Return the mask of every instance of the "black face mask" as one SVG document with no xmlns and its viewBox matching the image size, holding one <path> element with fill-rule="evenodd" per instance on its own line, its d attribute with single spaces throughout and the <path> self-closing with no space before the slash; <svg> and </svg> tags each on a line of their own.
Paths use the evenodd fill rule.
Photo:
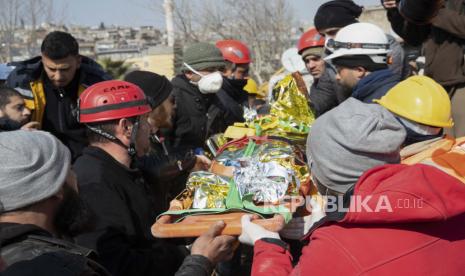
<svg viewBox="0 0 465 276">
<path fill-rule="evenodd" d="M 421 142 L 433 139 L 438 138 L 442 136 L 442 132 L 436 135 L 422 135 L 414 132 L 410 130 L 406 129 L 407 131 L 407 136 L 405 142 L 405 144 L 406 146 L 420 142 Z"/>
<path fill-rule="evenodd" d="M 227 79 L 226 83 L 227 82 L 229 82 L 230 85 L 235 88 L 242 90 L 245 86 L 247 83 L 247 79 Z"/>
<path fill-rule="evenodd" d="M 93 211 L 79 196 L 77 192 L 68 186 L 64 185 L 64 197 L 62 202 L 58 208 L 54 221 L 54 226 L 59 234 L 65 236 L 72 237 L 85 232 L 93 230 L 96 221 L 96 217 Z"/>
<path fill-rule="evenodd" d="M 405 125 L 401 120 L 397 119 L 402 125 L 406 131 L 407 134 L 406 139 L 404 145 L 406 146 L 420 142 L 421 142 L 441 137 L 443 135 L 443 131 L 441 130 L 438 134 L 434 135 L 426 135 L 420 134 L 412 130 Z"/>
<path fill-rule="evenodd" d="M 15 121 L 11 119 L 7 116 L 0 118 L 0 129 L 4 131 L 10 131 L 19 130 L 22 126 L 23 125 L 19 122 Z"/>
</svg>

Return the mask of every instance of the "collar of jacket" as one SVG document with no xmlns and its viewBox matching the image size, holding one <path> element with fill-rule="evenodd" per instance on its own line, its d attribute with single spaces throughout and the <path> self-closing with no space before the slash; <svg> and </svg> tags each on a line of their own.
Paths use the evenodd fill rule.
<svg viewBox="0 0 465 276">
<path fill-rule="evenodd" d="M 7 223 L 0 223 L 0 245 L 5 246 L 16 241 L 21 237 L 32 234 L 36 235 L 40 235 L 49 237 L 53 237 L 49 232 L 35 225 L 29 224 Z"/>
<path fill-rule="evenodd" d="M 184 74 L 180 74 L 173 78 L 172 83 L 173 86 L 185 92 L 194 96 L 203 98 L 205 95 L 201 93 L 197 86 L 196 86 L 190 82 L 190 81 Z"/>
<path fill-rule="evenodd" d="M 400 81 L 400 77 L 396 74 L 395 74 L 389 69 L 382 69 L 384 70 L 379 70 L 371 73 L 367 76 L 360 80 L 355 87 L 353 92 L 351 96 L 361 101 L 366 98 L 375 93 L 386 85 L 393 83 L 397 83 Z"/>
<path fill-rule="evenodd" d="M 101 148 L 93 146 L 89 146 L 83 150 L 83 155 L 86 154 L 91 156 L 99 160 L 101 160 L 105 162 L 105 164 L 111 164 L 111 166 L 115 167 L 116 170 L 123 170 L 127 172 L 129 174 L 135 177 L 137 177 L 141 176 L 141 172 L 137 169 L 132 169 L 127 167 L 119 162 L 112 156 Z"/>
</svg>

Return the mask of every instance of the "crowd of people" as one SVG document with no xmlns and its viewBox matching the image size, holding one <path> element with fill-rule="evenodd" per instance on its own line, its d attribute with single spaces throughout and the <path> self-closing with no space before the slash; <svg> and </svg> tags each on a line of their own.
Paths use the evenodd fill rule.
<svg viewBox="0 0 465 276">
<path fill-rule="evenodd" d="M 183 190 L 189 173 L 210 168 L 212 162 L 204 153 L 205 140 L 237 122 L 245 122 L 244 110 L 256 110 L 260 114 L 267 112 L 267 96 L 260 93 L 248 71 L 253 55 L 246 44 L 237 40 L 193 43 L 184 49 L 181 73 L 171 80 L 155 73 L 137 70 L 127 73 L 122 80 L 114 80 L 93 60 L 80 54 L 78 42 L 69 32 L 51 31 L 42 42 L 40 56 L 12 64 L 7 74 L 0 74 L 4 83 L 0 88 L 0 269 L 3 275 L 210 275 L 237 275 L 237 247 L 252 246 L 251 275 L 465 275 L 465 235 L 465 110 L 465 0 L 425 1 L 419 6 L 408 0 L 382 0 L 393 30 L 403 39 L 401 43 L 374 24 L 358 22 L 364 8 L 349 0 L 332 0 L 320 6 L 314 18 L 315 27 L 302 34 L 296 46 L 308 72 L 313 77 L 307 103 L 317 118 L 311 127 L 306 146 L 306 156 L 313 183 L 323 201 L 308 199 L 312 209 L 309 215 L 292 218 L 280 232 L 272 232 L 253 222 L 254 216 L 242 216 L 242 234 L 238 237 L 221 234 L 226 222 L 219 221 L 195 240 L 155 238 L 150 231 L 158 216 L 169 208 L 170 201 Z M 409 47 L 419 47 L 426 60 L 423 76 L 410 65 Z"/>
</svg>

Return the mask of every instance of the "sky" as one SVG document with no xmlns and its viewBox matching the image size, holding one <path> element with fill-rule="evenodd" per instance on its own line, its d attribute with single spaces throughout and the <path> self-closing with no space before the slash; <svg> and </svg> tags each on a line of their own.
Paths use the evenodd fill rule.
<svg viewBox="0 0 465 276">
<path fill-rule="evenodd" d="M 152 25 L 160 28 L 164 28 L 164 17 L 163 19 L 161 4 L 164 0 L 54 0 L 57 5 L 55 10 L 61 12 L 64 23 L 91 26 L 97 26 L 102 22 L 108 25 L 133 26 Z M 328 0 L 288 0 L 293 8 L 298 21 L 302 21 L 311 22 L 318 7 Z M 357 4 L 366 6 L 375 5 L 379 5 L 380 0 L 354 0 Z M 158 10 L 149 8 L 149 2 L 155 3 L 159 3 L 160 8 Z M 202 2 L 200 0 L 195 1 Z"/>
</svg>

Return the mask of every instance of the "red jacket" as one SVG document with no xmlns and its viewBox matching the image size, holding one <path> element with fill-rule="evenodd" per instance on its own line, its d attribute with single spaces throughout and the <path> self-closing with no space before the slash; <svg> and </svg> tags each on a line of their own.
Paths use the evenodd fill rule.
<svg viewBox="0 0 465 276">
<path fill-rule="evenodd" d="M 456 179 L 431 166 L 418 164 L 413 166 L 401 165 L 385 165 L 366 172 L 359 180 L 354 189 L 354 194 L 363 197 L 372 196 L 366 204 L 374 211 L 382 196 L 382 207 L 387 207 L 387 200 L 391 207 L 391 212 L 386 208 L 382 208 L 377 212 L 368 212 L 365 207 L 356 213 L 357 207 L 354 203 L 343 219 L 338 222 L 327 223 L 313 231 L 309 237 L 310 243 L 304 248 L 298 265 L 293 269 L 290 254 L 280 246 L 260 240 L 255 243 L 252 275 L 309 275 L 314 276 L 347 275 L 465 275 L 465 185 Z"/>
</svg>

